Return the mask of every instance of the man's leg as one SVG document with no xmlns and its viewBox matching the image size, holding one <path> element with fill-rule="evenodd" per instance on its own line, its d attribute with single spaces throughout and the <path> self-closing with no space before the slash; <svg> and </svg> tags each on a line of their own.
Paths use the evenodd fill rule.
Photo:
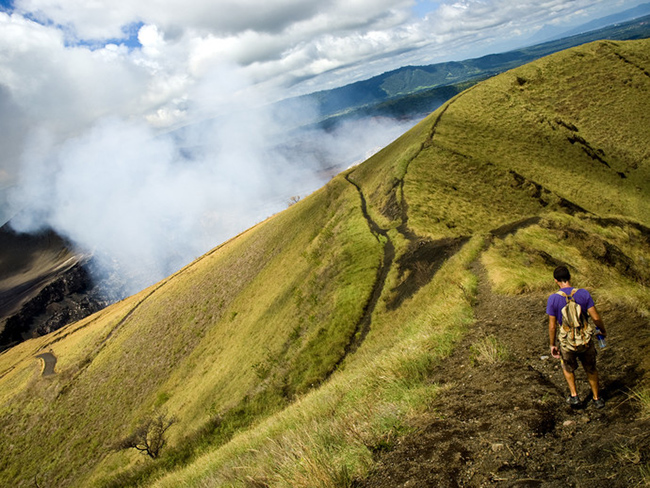
<svg viewBox="0 0 650 488">
<path fill-rule="evenodd" d="M 575 406 L 579 405 L 580 401 L 578 396 L 575 379 L 575 373 L 574 373 L 578 366 L 577 361 L 577 357 L 576 352 L 565 350 L 560 346 L 560 351 L 562 358 L 562 370 L 570 391 L 570 397 L 566 399 L 570 405 Z"/>
<path fill-rule="evenodd" d="M 570 392 L 571 396 L 577 396 L 577 391 L 575 381 L 575 376 L 574 372 L 567 371 L 567 370 L 563 368 L 563 373 L 569 387 Z"/>
<path fill-rule="evenodd" d="M 604 404 L 602 400 L 599 401 L 600 397 L 599 392 L 599 379 L 596 364 L 596 357 L 597 353 L 595 348 L 594 341 L 592 341 L 589 347 L 580 358 L 588 380 L 590 385 L 594 401 L 600 404 Z"/>
<path fill-rule="evenodd" d="M 587 376 L 591 389 L 594 401 L 599 399 L 599 388 L 598 373 L 596 369 L 591 372 L 586 372 Z"/>
</svg>

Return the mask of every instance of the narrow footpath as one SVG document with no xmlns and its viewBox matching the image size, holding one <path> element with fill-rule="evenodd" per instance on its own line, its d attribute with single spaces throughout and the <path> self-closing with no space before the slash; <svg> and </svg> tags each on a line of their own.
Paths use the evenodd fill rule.
<svg viewBox="0 0 650 488">
<path fill-rule="evenodd" d="M 497 296 L 491 292 L 484 270 L 475 267 L 480 279 L 475 311 L 475 323 L 453 353 L 435 369 L 430 379 L 445 389 L 433 399 L 428 412 L 414 421 L 415 430 L 386 452 L 378 454 L 376 468 L 368 479 L 354 486 L 366 488 L 433 487 L 439 488 L 496 486 L 501 487 L 573 487 L 596 488 L 648 486 L 650 479 L 650 420 L 640 420 L 638 403 L 629 395 L 638 385 L 647 361 L 645 357 L 650 341 L 648 320 L 622 308 L 601 311 L 609 330 L 608 347 L 598 354 L 602 393 L 607 402 L 605 409 L 595 409 L 590 403 L 589 389 L 583 370 L 577 373 L 580 397 L 586 401 L 579 409 L 571 409 L 566 403 L 567 388 L 558 361 L 549 356 L 545 309 L 546 295 Z M 480 358 L 471 347 L 485 342 L 487 338 L 495 342 L 508 354 L 493 364 Z"/>
<path fill-rule="evenodd" d="M 43 365 L 42 376 L 50 376 L 55 374 L 55 369 L 57 358 L 50 352 L 46 352 L 36 356 L 37 359 L 42 359 Z"/>
<path fill-rule="evenodd" d="M 371 232 L 379 242 L 384 241 L 382 262 L 378 269 L 372 292 L 367 303 L 364 308 L 363 314 L 358 323 L 342 358 L 337 364 L 337 366 L 350 354 L 354 353 L 363 342 L 370 329 L 372 316 L 384 289 L 386 279 L 391 268 L 395 257 L 395 248 L 386 230 L 381 228 L 370 216 L 367 210 L 367 203 L 362 190 L 359 185 L 350 178 L 350 174 L 346 174 L 346 180 L 355 187 L 360 197 L 362 214 L 367 222 Z"/>
</svg>

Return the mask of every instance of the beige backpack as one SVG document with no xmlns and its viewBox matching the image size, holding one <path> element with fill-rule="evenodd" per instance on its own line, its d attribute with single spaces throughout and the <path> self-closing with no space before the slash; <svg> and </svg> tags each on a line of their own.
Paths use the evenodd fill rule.
<svg viewBox="0 0 650 488">
<path fill-rule="evenodd" d="M 573 298 L 578 289 L 574 288 L 569 295 L 561 291 L 556 292 L 566 299 L 566 304 L 562 309 L 562 325 L 559 332 L 559 338 L 561 346 L 566 350 L 575 351 L 580 348 L 589 344 L 594 332 L 594 326 L 590 324 L 587 316 L 583 316 L 581 307 Z"/>
</svg>

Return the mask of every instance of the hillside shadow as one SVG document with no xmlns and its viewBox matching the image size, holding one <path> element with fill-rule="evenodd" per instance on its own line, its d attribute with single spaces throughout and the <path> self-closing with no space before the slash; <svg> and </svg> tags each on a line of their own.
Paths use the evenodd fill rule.
<svg viewBox="0 0 650 488">
<path fill-rule="evenodd" d="M 397 260 L 398 270 L 398 279 L 402 281 L 390 291 L 394 294 L 386 306 L 390 310 L 394 310 L 400 307 L 404 301 L 416 294 L 419 289 L 429 283 L 435 274 L 447 260 L 455 254 L 470 238 L 464 237 L 448 238 L 437 240 L 424 239 L 420 238 L 411 242 L 406 252 Z"/>
</svg>

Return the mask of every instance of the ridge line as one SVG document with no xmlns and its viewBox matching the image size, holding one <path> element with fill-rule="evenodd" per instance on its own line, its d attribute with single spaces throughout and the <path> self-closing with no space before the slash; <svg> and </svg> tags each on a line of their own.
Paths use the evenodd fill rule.
<svg viewBox="0 0 650 488">
<path fill-rule="evenodd" d="M 380 298 L 383 293 L 387 277 L 392 267 L 395 256 L 395 248 L 393 243 L 389 236 L 387 230 L 382 228 L 372 219 L 367 211 L 367 204 L 362 190 L 360 186 L 350 178 L 350 172 L 344 176 L 351 185 L 355 187 L 360 197 L 362 213 L 372 233 L 380 244 L 381 242 L 380 235 L 384 237 L 385 241 L 383 245 L 383 254 L 380 265 L 378 266 L 373 287 L 367 302 L 364 306 L 362 315 L 355 326 L 354 331 L 344 349 L 344 352 L 340 359 L 335 363 L 325 379 L 331 375 L 349 355 L 357 351 L 365 339 L 371 327 L 372 317 Z"/>
</svg>

